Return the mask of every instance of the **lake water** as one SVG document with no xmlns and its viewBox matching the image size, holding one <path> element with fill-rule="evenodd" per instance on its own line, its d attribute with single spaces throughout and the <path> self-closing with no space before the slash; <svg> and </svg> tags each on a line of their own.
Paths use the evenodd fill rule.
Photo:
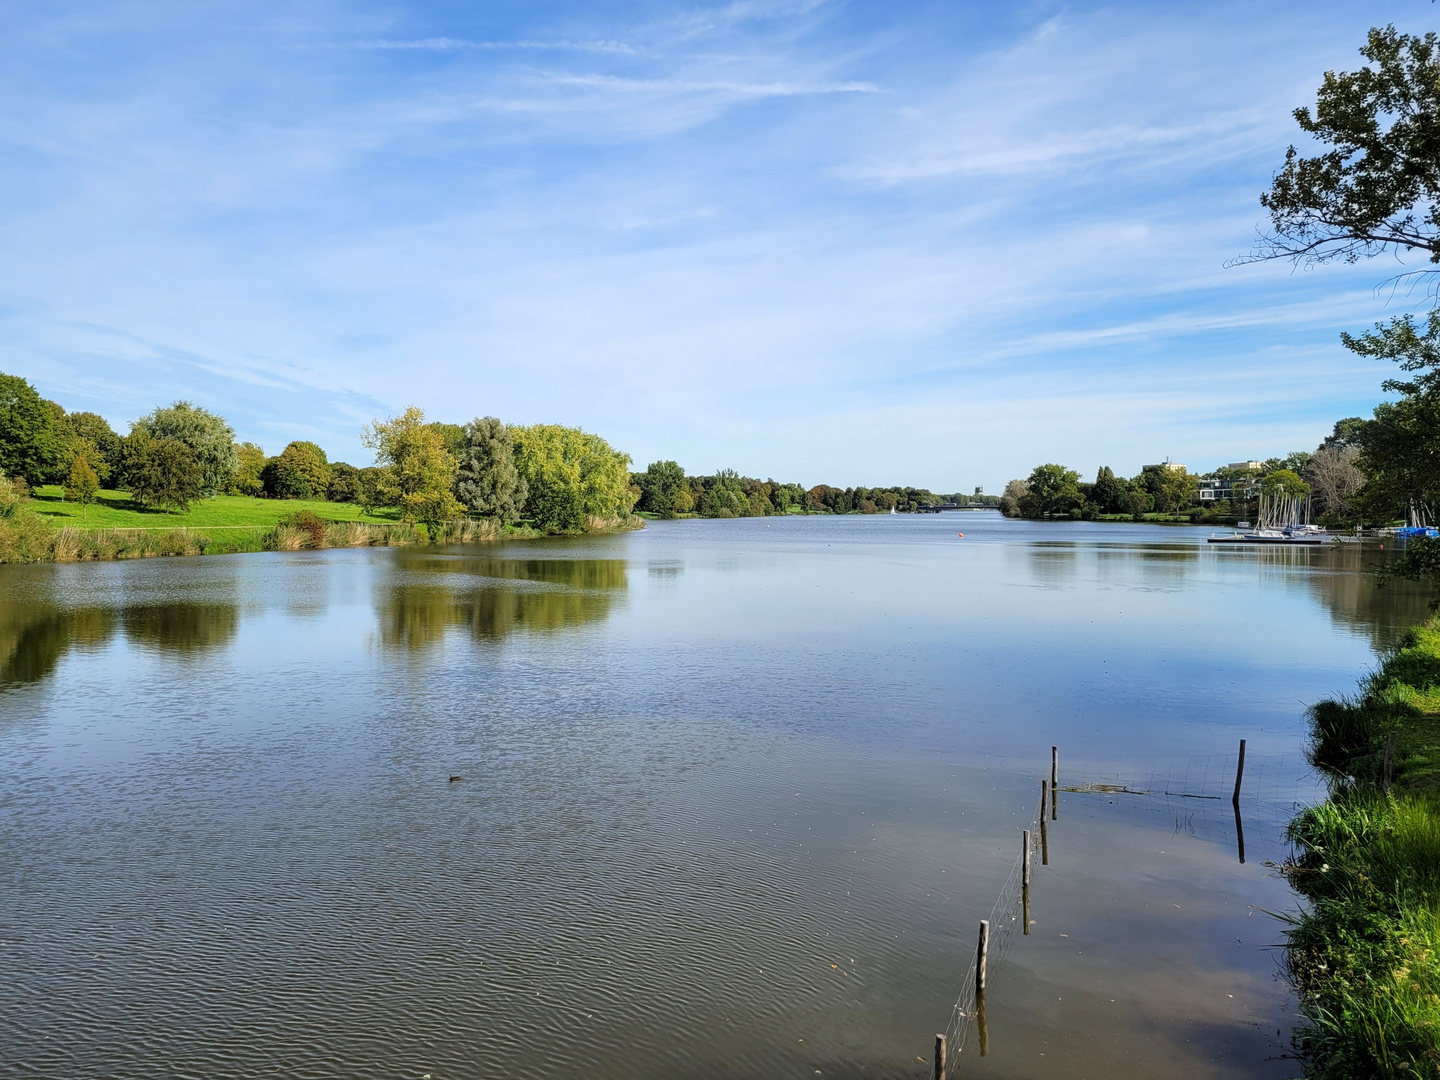
<svg viewBox="0 0 1440 1080">
<path fill-rule="evenodd" d="M 1300 759 L 1306 703 L 1351 689 L 1379 647 L 1427 612 L 1414 589 L 1373 587 L 1377 547 L 1255 551 L 1209 548 L 1197 528 L 1006 521 L 989 512 L 944 515 L 663 522 L 620 536 L 436 549 L 367 549 L 0 569 L 0 1076 L 29 1077 L 923 1077 L 965 981 L 977 932 L 1010 874 L 1057 744 L 1062 788 L 1103 780 L 1151 795 L 1061 793 L 1046 866 L 1036 865 L 1029 936 L 1013 936 L 991 969 L 984 1058 L 972 1024 L 956 1074 L 992 1077 L 1290 1077 L 1288 992 L 1277 973 L 1278 912 L 1294 902 L 1265 860 L 1283 856 L 1282 821 L 1316 790 Z M 1248 739 L 1242 865 L 1229 798 L 1238 739 Z"/>
</svg>

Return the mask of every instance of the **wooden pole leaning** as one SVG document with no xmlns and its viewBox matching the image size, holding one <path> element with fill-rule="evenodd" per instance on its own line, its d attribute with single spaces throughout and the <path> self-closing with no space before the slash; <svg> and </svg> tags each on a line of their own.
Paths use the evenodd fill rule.
<svg viewBox="0 0 1440 1080">
<path fill-rule="evenodd" d="M 1246 744 L 1246 739 L 1240 739 L 1237 768 L 1237 772 L 1233 797 L 1232 802 L 1238 806 L 1241 788 L 1245 758 Z"/>
<path fill-rule="evenodd" d="M 933 1076 L 934 1080 L 947 1080 L 947 1039 L 945 1034 L 937 1034 L 935 1038 L 934 1067 Z"/>
<path fill-rule="evenodd" d="M 1039 819 L 1042 865 L 1048 866 L 1048 836 L 1047 821 L 1048 781 L 1042 780 L 1042 794 Z"/>
<path fill-rule="evenodd" d="M 1052 762 L 1050 782 L 1051 814 L 1052 820 L 1058 820 L 1058 747 L 1052 745 Z"/>
</svg>

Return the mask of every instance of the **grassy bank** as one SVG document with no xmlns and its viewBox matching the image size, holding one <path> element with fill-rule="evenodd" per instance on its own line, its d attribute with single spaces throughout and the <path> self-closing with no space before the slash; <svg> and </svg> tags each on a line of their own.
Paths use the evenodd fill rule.
<svg viewBox="0 0 1440 1080">
<path fill-rule="evenodd" d="M 39 498 L 22 502 L 8 517 L 0 518 L 0 563 L 60 562 L 328 548 L 473 542 L 540 537 L 545 534 L 524 522 L 504 527 L 491 520 L 455 520 L 428 527 L 396 520 L 394 511 L 365 516 L 354 504 L 221 496 L 196 505 L 185 515 L 140 509 L 119 492 L 81 519 L 78 507 L 40 489 Z M 587 532 L 614 532 L 643 527 L 641 518 L 627 517 L 586 519 Z"/>
<path fill-rule="evenodd" d="M 1312 760 L 1335 778 L 1329 800 L 1296 816 L 1288 832 L 1297 852 L 1285 872 L 1308 905 L 1290 929 L 1286 960 L 1305 1022 L 1295 1037 L 1308 1077 L 1342 1080 L 1377 1077 L 1440 1077 L 1440 620 L 1434 619 L 1408 632 L 1351 699 L 1321 703 L 1312 710 Z M 1387 792 L 1384 783 L 1386 748 L 1392 732 L 1395 737 L 1393 784 Z"/>
<path fill-rule="evenodd" d="M 383 524 L 399 522 L 399 510 L 382 509 L 367 515 L 357 504 L 312 500 L 267 499 L 241 496 L 220 496 L 195 502 L 185 514 L 147 508 L 133 501 L 126 491 L 100 490 L 95 502 L 83 510 L 78 503 L 64 501 L 59 486 L 37 487 L 28 508 L 52 524 L 80 529 L 203 529 L 273 527 L 282 519 L 302 511 L 308 511 L 327 521 Z"/>
</svg>

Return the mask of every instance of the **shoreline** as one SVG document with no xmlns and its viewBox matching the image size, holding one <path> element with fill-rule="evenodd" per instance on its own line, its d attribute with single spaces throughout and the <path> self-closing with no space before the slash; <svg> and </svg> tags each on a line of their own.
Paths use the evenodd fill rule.
<svg viewBox="0 0 1440 1080">
<path fill-rule="evenodd" d="M 1440 615 L 1412 628 L 1382 656 L 1380 666 L 1362 681 L 1357 694 L 1317 703 L 1310 711 L 1312 763 L 1329 777 L 1330 795 L 1322 804 L 1300 810 L 1286 831 L 1295 852 L 1281 870 L 1306 907 L 1296 916 L 1281 916 L 1289 923 L 1284 968 L 1297 995 L 1302 1024 L 1294 1033 L 1294 1046 L 1309 1079 L 1440 1076 Z"/>
<path fill-rule="evenodd" d="M 341 548 L 418 546 L 538 539 L 553 535 L 524 524 L 503 527 L 493 520 L 460 519 L 429 526 L 417 523 L 374 523 L 317 519 L 309 524 L 284 521 L 271 525 L 133 526 L 85 528 L 67 525 L 56 527 L 24 509 L 0 522 L 0 564 L 97 562 L 162 557 L 195 556 Z M 633 517 L 610 519 L 590 518 L 582 535 L 614 533 L 644 528 L 644 520 Z M 211 533 L 232 534 L 212 538 Z"/>
</svg>

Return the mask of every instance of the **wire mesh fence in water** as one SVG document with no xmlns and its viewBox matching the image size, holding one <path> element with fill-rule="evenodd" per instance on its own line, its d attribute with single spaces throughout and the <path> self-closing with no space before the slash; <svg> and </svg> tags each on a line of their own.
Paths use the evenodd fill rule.
<svg viewBox="0 0 1440 1080">
<path fill-rule="evenodd" d="M 1322 799 L 1326 792 L 1324 780 L 1301 755 L 1245 755 L 1237 796 L 1236 782 L 1243 750 L 1232 753 L 1200 756 L 1180 760 L 1157 758 L 1082 763 L 1065 771 L 1089 779 L 1061 782 L 1042 796 L 1028 824 L 1028 850 L 1022 844 L 988 916 L 988 948 L 985 956 L 986 980 L 976 980 L 981 960 L 979 948 L 972 950 L 970 964 L 944 1032 L 944 1065 L 948 1075 L 955 1075 L 973 1028 L 976 1048 L 982 1056 L 988 1052 L 983 982 L 992 983 L 1012 946 L 1028 929 L 1028 886 L 1025 873 L 1026 859 L 1044 851 L 1048 841 L 1048 820 L 1053 818 L 1061 800 L 1103 798 L 1107 814 L 1233 848 L 1239 861 L 1282 861 L 1286 854 L 1285 827 L 1299 809 Z"/>
</svg>

